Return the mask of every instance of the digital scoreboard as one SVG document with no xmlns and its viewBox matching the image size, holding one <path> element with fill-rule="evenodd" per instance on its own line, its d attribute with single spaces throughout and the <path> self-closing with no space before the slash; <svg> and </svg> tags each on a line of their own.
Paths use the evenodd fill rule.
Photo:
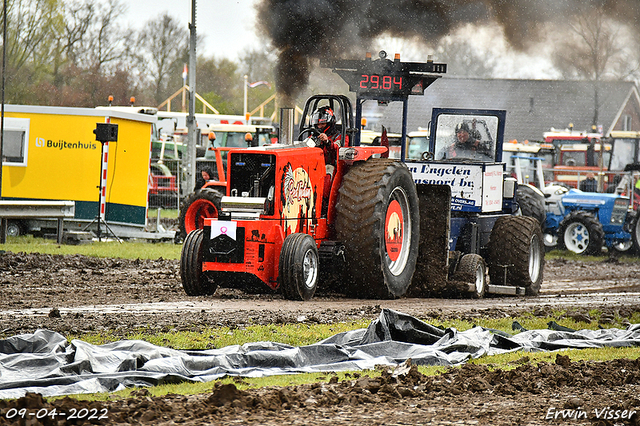
<svg viewBox="0 0 640 426">
<path fill-rule="evenodd" d="M 374 60 L 369 56 L 364 60 L 340 60 L 330 61 L 322 65 L 328 68 L 332 68 L 349 86 L 349 90 L 356 93 L 361 97 L 384 98 L 390 98 L 405 97 L 409 95 L 422 95 L 425 89 L 444 73 L 446 73 L 446 64 L 441 64 L 430 61 L 425 63 L 409 62 L 400 62 L 398 55 L 393 61 L 386 58 L 386 53 L 382 50 L 379 55 L 380 59 Z"/>
</svg>

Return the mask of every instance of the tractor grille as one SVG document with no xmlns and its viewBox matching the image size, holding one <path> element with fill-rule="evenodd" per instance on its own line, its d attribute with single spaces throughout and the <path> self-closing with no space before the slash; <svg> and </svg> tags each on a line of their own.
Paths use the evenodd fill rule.
<svg viewBox="0 0 640 426">
<path fill-rule="evenodd" d="M 611 216 L 610 224 L 620 225 L 624 224 L 628 208 L 628 201 L 624 199 L 620 198 L 615 200 L 614 205 Z"/>
<path fill-rule="evenodd" d="M 234 240 L 226 235 L 220 235 L 212 239 L 205 237 L 204 241 L 203 262 L 230 263 L 244 263 L 244 251 L 245 231 L 245 227 L 238 227 L 236 231 L 236 239 Z M 204 236 L 211 236 L 211 227 L 204 227 Z"/>
<path fill-rule="evenodd" d="M 272 154 L 264 154 L 233 152 L 229 163 L 230 171 L 229 193 L 233 196 L 248 197 L 266 197 L 271 186 L 275 186 L 275 165 L 276 157 Z"/>
</svg>

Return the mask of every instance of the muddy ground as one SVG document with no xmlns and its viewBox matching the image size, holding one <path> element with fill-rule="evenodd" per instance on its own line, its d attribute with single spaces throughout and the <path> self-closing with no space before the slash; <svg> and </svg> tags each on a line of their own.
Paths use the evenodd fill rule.
<svg viewBox="0 0 640 426">
<path fill-rule="evenodd" d="M 461 299 L 402 299 L 390 301 L 345 299 L 341 294 L 320 291 L 311 302 L 287 302 L 278 294 L 260 288 L 248 293 L 235 289 L 221 289 L 212 297 L 187 297 L 180 286 L 178 261 L 101 259 L 73 256 L 1 253 L 0 261 L 0 338 L 45 328 L 70 335 L 109 330 L 120 337 L 137 328 L 154 331 L 199 330 L 212 325 L 242 327 L 248 324 L 286 323 L 290 322 L 327 323 L 360 319 L 374 320 L 384 306 L 425 319 L 507 317 L 529 311 L 545 317 L 560 308 L 580 321 L 590 322 L 589 310 L 596 308 L 605 313 L 598 320 L 623 327 L 635 312 L 640 312 L 640 261 L 624 262 L 613 260 L 589 263 L 556 259 L 547 262 L 541 294 L 537 297 L 492 297 L 481 300 Z M 135 398 L 90 405 L 67 398 L 46 403 L 35 394 L 19 400 L 0 402 L 0 424 L 11 423 L 5 416 L 11 407 L 77 409 L 85 407 L 100 415 L 106 413 L 109 419 L 94 419 L 95 424 L 477 424 L 485 425 L 592 424 L 640 424 L 638 414 L 624 416 L 624 410 L 640 411 L 640 363 L 638 359 L 605 363 L 575 363 L 561 356 L 554 363 L 530 364 L 524 357 L 517 369 L 509 372 L 488 370 L 478 366 L 467 366 L 436 377 L 423 377 L 414 370 L 397 378 L 385 373 L 379 381 L 357 376 L 338 381 L 333 375 L 316 384 L 283 388 L 239 391 L 232 386 L 217 387 L 209 394 L 193 396 L 149 397 L 142 389 Z M 560 420 L 564 414 L 579 418 Z M 59 425 L 70 423 L 58 416 Z"/>
</svg>

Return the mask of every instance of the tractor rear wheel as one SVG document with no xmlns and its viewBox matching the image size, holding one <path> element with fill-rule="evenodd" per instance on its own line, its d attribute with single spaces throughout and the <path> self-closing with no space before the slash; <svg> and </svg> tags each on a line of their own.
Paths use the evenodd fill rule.
<svg viewBox="0 0 640 426">
<path fill-rule="evenodd" d="M 543 278 L 544 256 L 544 245 L 542 239 L 542 233 L 536 219 L 523 216 L 504 216 L 497 219 L 491 232 L 488 245 L 489 255 L 489 268 L 490 280 L 492 284 L 524 287 L 527 295 L 538 295 Z"/>
<path fill-rule="evenodd" d="M 418 253 L 419 235 L 419 214 L 418 197 L 411 173 L 404 164 L 391 159 L 373 158 L 354 164 L 345 175 L 339 192 L 340 197 L 336 207 L 336 228 L 338 240 L 345 244 L 346 275 L 345 291 L 349 296 L 369 298 L 387 298 L 400 297 L 406 293 L 415 270 Z"/>
<path fill-rule="evenodd" d="M 544 231 L 546 218 L 545 201 L 544 195 L 537 192 L 535 189 L 528 185 L 522 184 L 524 185 L 518 185 L 517 190 L 517 200 L 522 216 L 532 217 L 538 220 L 540 226 Z"/>
<path fill-rule="evenodd" d="M 291 300 L 302 300 L 306 301 L 312 298 L 317 288 L 319 269 L 319 256 L 317 247 L 315 241 L 310 235 L 302 233 L 295 233 L 286 237 L 283 243 L 280 255 L 279 268 L 279 281 L 280 287 L 285 298 Z"/>
<path fill-rule="evenodd" d="M 572 212 L 563 219 L 559 226 L 558 235 L 558 245 L 560 249 L 567 249 L 577 254 L 592 255 L 597 255 L 601 253 L 604 242 L 604 233 L 602 225 L 593 215 L 587 212 L 578 210 Z"/>
<path fill-rule="evenodd" d="M 180 208 L 179 223 L 179 232 L 176 236 L 176 242 L 182 241 L 190 232 L 196 229 L 204 229 L 204 218 L 216 218 L 220 209 L 221 201 L 223 194 L 216 190 L 209 188 L 204 188 L 193 193 L 183 201 Z"/>
<path fill-rule="evenodd" d="M 475 298 L 482 298 L 487 290 L 486 268 L 485 263 L 481 256 L 476 254 L 466 254 L 461 258 L 456 271 L 453 275 L 452 279 L 473 284 L 473 290 L 471 294 Z"/>
<path fill-rule="evenodd" d="M 633 247 L 636 254 L 640 254 L 640 214 L 638 214 L 635 219 L 632 226 L 631 231 L 632 239 L 633 243 Z"/>
<path fill-rule="evenodd" d="M 203 252 L 203 229 L 198 229 L 189 233 L 183 244 L 180 261 L 180 274 L 183 287 L 187 295 L 191 296 L 208 295 L 215 293 L 218 285 L 210 281 L 202 270 Z"/>
</svg>

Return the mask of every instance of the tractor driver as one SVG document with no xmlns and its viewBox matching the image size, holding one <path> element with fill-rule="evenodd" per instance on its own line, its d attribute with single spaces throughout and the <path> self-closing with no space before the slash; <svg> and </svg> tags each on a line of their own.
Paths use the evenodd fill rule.
<svg viewBox="0 0 640 426">
<path fill-rule="evenodd" d="M 476 157 L 476 154 L 482 154 L 491 157 L 490 149 L 485 144 L 481 142 L 475 131 L 470 130 L 468 123 L 464 122 L 458 125 L 455 130 L 456 134 L 456 142 L 450 146 L 445 154 L 444 158 L 449 159 L 458 157 L 467 158 L 472 158 Z"/>
<path fill-rule="evenodd" d="M 332 109 L 326 105 L 317 109 L 311 116 L 311 124 L 319 133 L 317 137 L 317 146 L 323 148 L 326 171 L 323 193 L 322 214 L 326 215 L 332 180 L 337 162 L 338 152 L 341 145 L 341 134 L 336 125 L 336 118 Z"/>
<path fill-rule="evenodd" d="M 332 109 L 327 106 L 323 106 L 315 111 L 312 115 L 311 120 L 311 125 L 318 130 L 319 134 L 317 138 L 321 147 L 324 152 L 325 163 L 327 166 L 327 174 L 333 175 L 334 169 L 337 162 L 337 152 L 340 147 L 341 135 L 336 126 L 336 118 Z"/>
</svg>

